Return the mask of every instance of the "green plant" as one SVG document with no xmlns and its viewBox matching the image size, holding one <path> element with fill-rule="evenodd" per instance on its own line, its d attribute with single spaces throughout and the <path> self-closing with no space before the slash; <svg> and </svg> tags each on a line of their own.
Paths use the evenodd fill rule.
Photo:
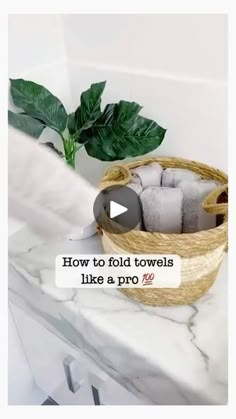
<svg viewBox="0 0 236 419">
<path fill-rule="evenodd" d="M 106 105 L 105 109 L 101 111 L 101 97 L 105 87 L 106 81 L 93 84 L 86 91 L 81 94 L 80 104 L 76 110 L 68 115 L 61 101 L 44 87 L 31 81 L 20 79 L 10 79 L 10 90 L 14 105 L 20 108 L 24 112 L 16 113 L 8 111 L 9 124 L 38 139 L 45 127 L 49 127 L 58 133 L 63 143 L 64 152 L 63 156 L 68 164 L 74 168 L 75 164 L 75 156 L 78 150 L 84 146 L 89 155 L 100 160 L 111 161 L 142 155 L 152 151 L 160 145 L 165 135 L 166 130 L 153 121 L 138 114 L 141 108 L 137 103 L 125 101 Z M 51 142 L 50 147 L 57 151 Z"/>
</svg>

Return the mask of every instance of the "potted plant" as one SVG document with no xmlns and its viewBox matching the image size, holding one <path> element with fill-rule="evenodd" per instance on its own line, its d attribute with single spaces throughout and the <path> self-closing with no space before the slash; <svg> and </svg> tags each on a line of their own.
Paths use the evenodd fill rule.
<svg viewBox="0 0 236 419">
<path fill-rule="evenodd" d="M 45 143 L 63 157 L 68 165 L 75 169 L 75 158 L 78 151 L 84 146 L 89 156 L 105 161 L 113 161 L 143 155 L 156 149 L 163 141 L 166 130 L 155 122 L 140 115 L 141 106 L 135 102 L 130 102 L 122 100 L 117 103 L 107 104 L 102 111 L 101 106 L 101 99 L 106 83 L 105 81 L 92 84 L 89 88 L 81 94 L 80 103 L 75 112 L 68 114 L 60 100 L 44 87 L 34 82 L 21 79 L 10 79 L 10 92 L 14 105 L 20 109 L 19 114 L 8 110 L 8 119 L 10 124 L 35 138 L 38 139 L 46 126 L 57 132 L 63 144 L 63 153 L 56 149 L 53 143 Z"/>
<path fill-rule="evenodd" d="M 55 131 L 61 139 L 63 147 L 63 152 L 59 151 L 52 142 L 41 143 L 50 147 L 62 157 L 71 168 L 75 169 L 75 160 L 77 152 L 84 146 L 89 156 L 105 161 L 114 161 L 145 154 L 152 151 L 160 145 L 164 138 L 166 130 L 155 122 L 140 115 L 141 106 L 135 102 L 130 102 L 122 100 L 117 103 L 107 104 L 102 111 L 101 106 L 101 99 L 106 83 L 105 81 L 92 84 L 89 88 L 81 94 L 80 104 L 73 113 L 67 114 L 64 106 L 60 100 L 44 87 L 34 82 L 21 79 L 10 79 L 10 92 L 14 105 L 20 109 L 19 114 L 8 110 L 8 120 L 11 125 L 37 139 L 39 138 L 43 131 L 47 127 Z M 92 236 L 96 232 L 95 223 L 82 230 L 69 235 L 70 239 L 78 240 Z"/>
</svg>

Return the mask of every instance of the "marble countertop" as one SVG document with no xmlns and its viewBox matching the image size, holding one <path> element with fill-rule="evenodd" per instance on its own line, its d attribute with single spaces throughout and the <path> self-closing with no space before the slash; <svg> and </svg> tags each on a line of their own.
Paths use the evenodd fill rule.
<svg viewBox="0 0 236 419">
<path fill-rule="evenodd" d="M 149 307 L 128 298 L 115 289 L 59 289 L 55 287 L 54 274 L 54 264 L 55 256 L 60 253 L 103 253 L 99 236 L 79 241 L 63 240 L 45 241 L 26 228 L 12 235 L 9 241 L 9 251 L 10 271 L 9 278 L 10 300 L 28 311 L 53 332 L 80 349 L 86 354 L 114 379 L 146 403 L 155 404 L 227 404 L 227 256 L 223 262 L 217 280 L 207 294 L 192 305 L 173 307 Z"/>
</svg>

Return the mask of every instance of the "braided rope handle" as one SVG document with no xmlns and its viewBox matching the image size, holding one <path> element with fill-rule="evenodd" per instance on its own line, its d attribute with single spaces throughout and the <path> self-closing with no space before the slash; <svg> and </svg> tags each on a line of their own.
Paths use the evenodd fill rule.
<svg viewBox="0 0 236 419">
<path fill-rule="evenodd" d="M 202 202 L 202 206 L 205 211 L 210 214 L 221 215 L 223 216 L 223 221 L 227 221 L 228 217 L 228 203 L 217 203 L 217 200 L 220 196 L 224 192 L 228 194 L 228 184 L 225 184 L 212 191 Z M 228 250 L 228 239 L 225 245 L 225 252 L 229 251 Z"/>
<path fill-rule="evenodd" d="M 229 193 L 228 192 L 228 184 L 225 184 L 212 191 L 202 202 L 202 206 L 205 211 L 210 214 L 220 215 L 220 214 L 225 216 L 226 219 L 228 215 L 228 203 L 217 203 L 217 200 L 223 192 Z"/>
<path fill-rule="evenodd" d="M 125 185 L 129 182 L 131 178 L 131 174 L 130 170 L 126 167 L 122 165 L 118 165 L 109 166 L 106 170 L 103 177 L 101 182 L 100 183 L 100 188 L 103 189 L 112 185 Z"/>
</svg>

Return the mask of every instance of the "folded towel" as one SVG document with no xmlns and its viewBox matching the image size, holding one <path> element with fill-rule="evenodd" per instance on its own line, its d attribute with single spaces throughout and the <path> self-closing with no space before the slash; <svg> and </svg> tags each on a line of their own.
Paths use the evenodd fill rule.
<svg viewBox="0 0 236 419">
<path fill-rule="evenodd" d="M 216 215 L 207 214 L 202 207 L 202 202 L 207 195 L 218 186 L 218 182 L 213 181 L 209 180 L 198 180 L 196 181 L 183 181 L 178 184 L 178 187 L 182 189 L 183 195 L 183 233 L 191 233 L 203 230 L 214 228 L 216 225 Z"/>
<path fill-rule="evenodd" d="M 164 170 L 163 169 L 162 178 L 162 186 L 165 187 L 174 187 L 178 186 L 178 183 L 182 181 L 191 181 L 201 179 L 200 175 L 194 172 L 187 169 L 175 168 L 168 168 Z"/>
<path fill-rule="evenodd" d="M 138 176 L 141 182 L 143 189 L 144 189 L 150 186 L 160 186 L 161 184 L 161 180 L 163 168 L 157 163 L 156 164 L 155 162 L 148 165 L 138 167 L 132 170 L 133 174 Z"/>
<path fill-rule="evenodd" d="M 181 233 L 182 229 L 182 214 L 183 194 L 180 188 L 149 187 L 141 193 L 140 198 L 143 211 L 143 222 L 145 230 L 151 232 L 174 233 Z"/>
</svg>

